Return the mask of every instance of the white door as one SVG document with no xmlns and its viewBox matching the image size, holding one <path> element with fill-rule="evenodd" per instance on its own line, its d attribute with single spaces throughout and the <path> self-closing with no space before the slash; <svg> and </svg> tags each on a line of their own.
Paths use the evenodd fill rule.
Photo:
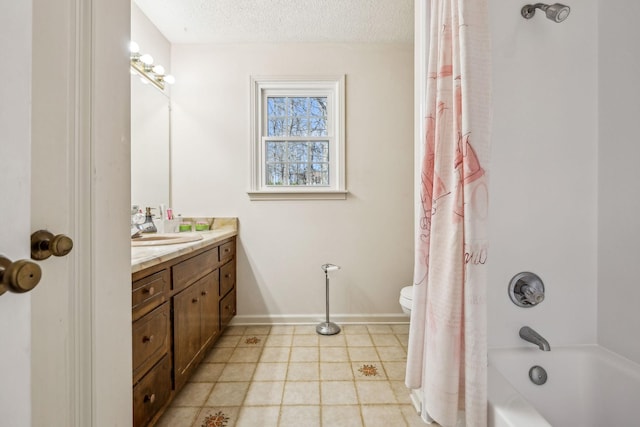
<svg viewBox="0 0 640 427">
<path fill-rule="evenodd" d="M 29 294 L 5 294 L 0 297 L 0 379 L 0 424 L 14 426 L 127 426 L 131 424 L 131 384 L 130 261 L 127 230 L 129 208 L 129 81 L 127 51 L 130 4 L 128 0 L 44 0 L 22 1 L 0 0 L 0 50 L 3 58 L 0 73 L 0 132 L 3 136 L 0 151 L 0 187 L 3 193 L 0 204 L 0 253 L 12 259 L 29 258 L 29 235 L 40 228 L 69 235 L 75 242 L 73 253 L 63 258 L 52 258 L 38 262 L 42 270 L 42 282 Z"/>
</svg>

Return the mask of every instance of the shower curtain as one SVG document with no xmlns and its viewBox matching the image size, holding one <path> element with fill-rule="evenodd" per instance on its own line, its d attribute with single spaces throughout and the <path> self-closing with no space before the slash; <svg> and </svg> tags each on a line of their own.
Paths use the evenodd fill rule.
<svg viewBox="0 0 640 427">
<path fill-rule="evenodd" d="M 467 427 L 486 426 L 487 385 L 486 374 L 487 359 L 486 326 L 486 272 L 488 255 L 487 228 L 488 199 L 487 166 L 489 154 L 490 110 L 490 57 L 487 0 L 431 0 L 428 10 L 430 17 L 428 64 L 426 79 L 425 114 L 425 139 L 421 148 L 420 214 L 417 231 L 413 297 L 406 376 L 406 386 L 420 390 L 422 407 L 433 420 L 446 427 L 466 424 Z"/>
</svg>

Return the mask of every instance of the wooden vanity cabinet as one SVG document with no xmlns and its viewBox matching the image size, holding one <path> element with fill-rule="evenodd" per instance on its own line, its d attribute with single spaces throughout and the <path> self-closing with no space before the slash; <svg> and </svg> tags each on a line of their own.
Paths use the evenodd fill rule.
<svg viewBox="0 0 640 427">
<path fill-rule="evenodd" d="M 215 342 L 236 312 L 235 249 L 235 237 L 222 241 L 132 274 L 133 362 L 133 427 L 153 425 L 179 390 L 184 386 L 208 350 Z"/>
</svg>

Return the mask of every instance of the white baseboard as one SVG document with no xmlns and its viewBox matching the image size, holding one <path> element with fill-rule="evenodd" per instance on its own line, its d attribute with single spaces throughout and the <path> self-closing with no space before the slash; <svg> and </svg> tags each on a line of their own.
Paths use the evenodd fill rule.
<svg viewBox="0 0 640 427">
<path fill-rule="evenodd" d="M 325 315 L 319 314 L 313 315 L 236 315 L 230 322 L 231 325 L 285 325 L 308 324 L 316 324 L 326 320 Z M 390 314 L 360 314 L 330 315 L 330 321 L 339 324 L 409 324 L 409 317 L 401 313 L 392 313 Z"/>
</svg>

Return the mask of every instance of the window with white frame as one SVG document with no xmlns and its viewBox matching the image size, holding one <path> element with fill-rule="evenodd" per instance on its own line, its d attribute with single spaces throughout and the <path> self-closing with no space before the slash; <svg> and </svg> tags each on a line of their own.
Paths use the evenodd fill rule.
<svg viewBox="0 0 640 427">
<path fill-rule="evenodd" d="M 306 78 L 298 77 L 255 77 L 251 78 L 252 90 L 252 178 L 250 196 L 252 200 L 271 199 L 345 199 L 346 195 L 344 169 L 344 76 Z"/>
</svg>

